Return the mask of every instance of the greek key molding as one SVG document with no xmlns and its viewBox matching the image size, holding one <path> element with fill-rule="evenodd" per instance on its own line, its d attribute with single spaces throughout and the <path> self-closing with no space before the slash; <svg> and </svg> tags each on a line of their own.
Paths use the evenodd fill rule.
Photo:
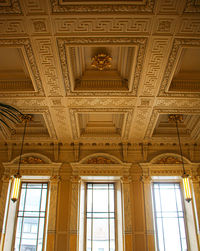
<svg viewBox="0 0 200 251">
<path fill-rule="evenodd" d="M 145 1 L 145 4 L 135 4 L 134 1 L 127 1 L 126 4 L 117 4 L 116 0 L 114 3 L 116 4 L 105 4 L 107 3 L 94 4 L 90 3 L 86 4 L 82 4 L 81 1 L 73 1 L 73 4 L 67 4 L 67 1 L 65 1 L 51 0 L 51 3 L 52 13 L 57 14 L 109 14 L 115 14 L 142 13 L 151 13 L 153 12 L 154 4 L 154 0 L 149 0 Z"/>
<path fill-rule="evenodd" d="M 67 93 L 67 95 L 74 96 L 106 96 L 120 96 L 129 95 L 136 96 L 141 74 L 144 57 L 146 47 L 147 39 L 145 38 L 131 37 L 133 38 L 125 38 L 113 37 L 109 38 L 101 37 L 102 38 L 94 37 L 86 37 L 82 38 L 58 38 L 57 40 L 58 48 L 60 56 L 60 60 L 62 68 L 63 76 Z M 124 46 L 122 45 L 136 46 L 138 49 L 137 58 L 137 62 L 135 68 L 132 91 L 118 91 L 114 90 L 110 91 L 90 91 L 92 92 L 84 91 L 85 92 L 72 91 L 72 87 L 70 83 L 69 71 L 68 67 L 69 62 L 67 62 L 66 57 L 66 45 L 71 47 L 76 46 L 108 46 L 119 46 L 117 45 Z"/>
<path fill-rule="evenodd" d="M 21 6 L 20 5 L 19 0 L 5 0 L 7 1 L 3 1 L 3 3 L 0 3 L 0 14 L 5 14 L 7 15 L 12 14 L 10 15 L 15 14 L 22 14 Z"/>
<path fill-rule="evenodd" d="M 199 2 L 195 0 L 187 0 L 186 5 L 184 11 L 186 13 L 199 13 L 200 11 L 200 4 L 196 2 Z"/>
<path fill-rule="evenodd" d="M 115 34 L 121 33 L 132 34 L 149 34 L 149 33 L 151 26 L 152 20 L 150 17 L 138 18 L 120 18 L 116 17 L 110 18 L 102 17 L 94 18 L 96 17 L 90 18 L 81 18 L 83 17 L 75 18 L 76 17 L 69 18 L 63 17 L 65 18 L 61 18 L 55 17 L 53 21 L 55 27 L 55 31 L 56 35 L 59 35 L 64 34 L 66 37 L 66 33 L 69 35 L 77 33 L 79 34 L 81 33 L 86 34 L 90 33 L 97 34 L 108 34 L 106 33 Z"/>
<path fill-rule="evenodd" d="M 63 96 L 63 94 L 61 88 L 61 83 L 63 82 L 59 76 L 58 71 L 56 64 L 55 53 L 53 48 L 51 39 L 46 38 L 42 39 L 37 39 L 35 40 L 39 57 L 39 61 L 41 69 L 43 73 L 46 90 L 48 96 Z"/>
<path fill-rule="evenodd" d="M 38 68 L 36 62 L 32 47 L 29 39 L 23 38 L 25 39 L 0 39 L 0 47 L 13 47 L 22 48 L 25 52 L 26 60 L 27 58 L 31 71 L 31 75 L 33 76 L 34 86 L 37 89 L 34 91 L 32 91 L 20 93 L 2 93 L 1 91 L 0 96 L 3 97 L 12 96 L 17 97 L 24 96 L 22 97 L 31 96 L 44 96 L 44 92 L 40 76 Z"/>
<path fill-rule="evenodd" d="M 4 18 L 2 19 L 1 17 L 0 22 L 0 34 L 5 36 L 12 35 L 23 35 L 27 36 L 28 34 L 27 27 L 24 22 L 24 19 L 20 18 L 11 18 L 13 19 Z"/>
<path fill-rule="evenodd" d="M 177 35 L 188 36 L 188 35 L 194 37 L 192 36 L 200 35 L 200 20 L 197 18 L 193 18 L 189 17 L 191 18 L 182 18 L 180 21 L 179 27 L 178 28 Z"/>
<path fill-rule="evenodd" d="M 168 63 L 165 70 L 161 84 L 159 92 L 159 96 L 169 96 L 174 97 L 172 96 L 185 97 L 199 97 L 200 95 L 199 93 L 181 93 L 181 90 L 178 91 L 180 92 L 169 92 L 168 90 L 170 86 L 171 81 L 173 77 L 173 73 L 176 66 L 176 64 L 178 61 L 178 57 L 182 48 L 189 47 L 200 47 L 200 39 L 191 39 L 179 38 L 175 38 L 173 44 L 168 60 Z"/>
<path fill-rule="evenodd" d="M 160 82 L 161 69 L 162 71 L 163 69 L 163 65 L 165 65 L 167 58 L 168 52 L 167 48 L 168 48 L 170 42 L 169 38 L 157 38 L 152 40 L 152 43 L 148 51 L 149 55 L 148 60 L 148 62 L 146 62 L 146 68 L 144 65 L 144 69 L 147 69 L 145 73 L 144 75 L 143 73 L 144 79 L 141 80 L 141 83 L 145 83 L 142 89 L 142 95 L 145 96 L 154 96 L 157 91 L 158 86 Z"/>
</svg>

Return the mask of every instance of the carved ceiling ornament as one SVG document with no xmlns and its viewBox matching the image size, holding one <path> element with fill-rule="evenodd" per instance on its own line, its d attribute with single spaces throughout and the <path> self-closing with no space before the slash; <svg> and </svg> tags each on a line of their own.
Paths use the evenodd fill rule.
<svg viewBox="0 0 200 251">
<path fill-rule="evenodd" d="M 107 158 L 106 158 L 102 156 L 97 156 L 99 157 L 96 157 L 88 159 L 86 163 L 89 164 L 115 164 L 117 163 L 112 160 Z"/>
<path fill-rule="evenodd" d="M 91 65 L 94 69 L 101 70 L 99 71 L 110 69 L 112 65 L 111 66 L 112 57 L 108 55 L 107 55 L 104 53 L 99 53 L 99 54 L 92 57 L 92 61 Z"/>
</svg>

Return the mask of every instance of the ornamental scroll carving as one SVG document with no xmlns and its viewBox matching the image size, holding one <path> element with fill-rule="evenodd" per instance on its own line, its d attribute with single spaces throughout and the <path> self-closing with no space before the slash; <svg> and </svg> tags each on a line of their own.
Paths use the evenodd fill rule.
<svg viewBox="0 0 200 251">
<path fill-rule="evenodd" d="M 22 158 L 21 163 L 24 164 L 45 164 L 44 160 L 41 159 L 37 157 L 30 156 L 28 157 Z"/>
<path fill-rule="evenodd" d="M 175 157 L 169 156 L 167 157 L 163 157 L 159 159 L 156 163 L 157 164 L 180 164 L 183 162 L 181 161 L 177 158 Z"/>
<path fill-rule="evenodd" d="M 113 160 L 103 157 L 94 157 L 96 158 L 92 158 L 87 160 L 87 164 L 116 164 Z"/>
</svg>

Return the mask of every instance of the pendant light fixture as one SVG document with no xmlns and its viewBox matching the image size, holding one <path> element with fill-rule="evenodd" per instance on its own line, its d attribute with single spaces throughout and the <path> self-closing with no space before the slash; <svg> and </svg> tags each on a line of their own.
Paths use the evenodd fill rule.
<svg viewBox="0 0 200 251">
<path fill-rule="evenodd" d="M 183 157 L 181 143 L 179 130 L 178 125 L 178 121 L 179 123 L 183 122 L 183 115 L 179 114 L 171 114 L 173 115 L 169 115 L 169 121 L 171 121 L 175 122 L 176 126 L 176 128 L 178 140 L 180 152 L 182 165 L 183 171 L 183 175 L 182 175 L 184 191 L 184 196 L 186 201 L 189 202 L 192 200 L 190 187 L 189 180 L 189 175 L 187 174 L 185 169 Z"/>
<path fill-rule="evenodd" d="M 15 202 L 18 200 L 20 187 L 21 181 L 21 177 L 20 172 L 21 162 L 23 151 L 24 142 L 26 131 L 27 126 L 27 122 L 31 120 L 32 118 L 32 116 L 30 115 L 22 115 L 20 118 L 21 120 L 24 124 L 24 129 L 22 139 L 20 154 L 18 165 L 18 169 L 16 174 L 14 176 L 13 183 L 13 187 L 11 199 L 14 203 Z"/>
</svg>

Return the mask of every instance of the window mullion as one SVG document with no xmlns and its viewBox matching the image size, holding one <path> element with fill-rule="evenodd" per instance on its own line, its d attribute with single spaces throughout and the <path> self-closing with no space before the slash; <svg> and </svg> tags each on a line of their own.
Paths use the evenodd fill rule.
<svg viewBox="0 0 200 251">
<path fill-rule="evenodd" d="M 37 232 L 36 247 L 36 251 L 38 250 L 38 243 L 39 229 L 40 222 L 41 210 L 41 205 L 42 193 L 43 189 L 43 185 L 42 183 L 42 188 L 40 190 L 40 200 L 39 209 L 38 224 Z"/>
<path fill-rule="evenodd" d="M 178 220 L 178 224 L 179 232 L 180 240 L 181 250 L 183 250 L 181 236 L 180 223 L 179 214 L 177 202 L 176 188 L 174 183 L 174 190 L 176 201 L 176 211 Z"/>
<path fill-rule="evenodd" d="M 162 229 L 163 234 L 163 238 L 164 250 L 166 250 L 165 243 L 165 235 L 163 223 L 163 213 L 161 200 L 160 185 L 161 184 L 158 184 L 159 190 L 159 199 L 160 203 L 161 215 Z"/>
<path fill-rule="evenodd" d="M 21 229 L 20 234 L 19 250 L 20 251 L 21 251 L 21 246 L 22 234 L 23 228 L 24 218 L 24 214 L 26 202 L 27 194 L 27 184 L 26 182 L 25 193 L 25 197 L 23 206 L 22 217 Z M 18 212 L 19 214 L 19 209 Z M 20 197 L 21 199 L 21 196 Z"/>
</svg>

